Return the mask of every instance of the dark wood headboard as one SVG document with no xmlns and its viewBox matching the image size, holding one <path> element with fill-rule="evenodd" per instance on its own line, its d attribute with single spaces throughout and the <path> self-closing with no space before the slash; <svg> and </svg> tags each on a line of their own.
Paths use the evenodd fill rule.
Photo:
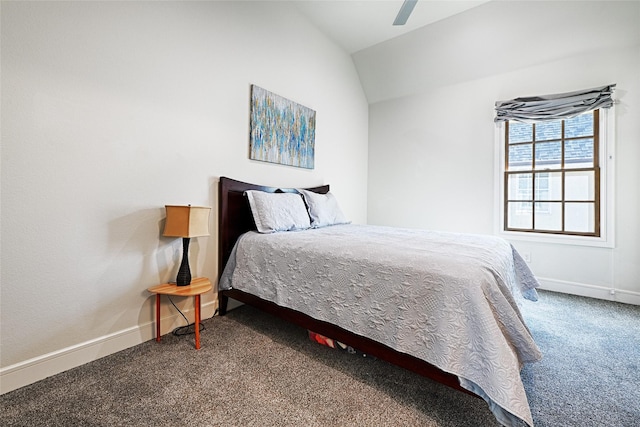
<svg viewBox="0 0 640 427">
<path fill-rule="evenodd" d="M 219 260 L 218 269 L 219 267 L 218 277 L 221 276 L 227 261 L 238 238 L 247 231 L 256 230 L 256 228 L 247 199 L 243 193 L 248 190 L 256 190 L 274 193 L 277 192 L 296 192 L 295 188 L 281 188 L 271 187 L 247 183 L 235 180 L 225 177 L 220 177 L 219 186 L 219 223 L 218 232 L 219 246 L 218 250 Z M 329 193 L 329 185 L 325 185 L 306 189 L 308 190 L 323 194 Z"/>
</svg>

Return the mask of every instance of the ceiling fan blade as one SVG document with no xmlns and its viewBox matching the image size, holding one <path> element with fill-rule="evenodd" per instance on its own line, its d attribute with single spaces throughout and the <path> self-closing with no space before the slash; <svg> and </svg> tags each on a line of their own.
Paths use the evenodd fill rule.
<svg viewBox="0 0 640 427">
<path fill-rule="evenodd" d="M 415 6 L 418 0 L 405 0 L 400 9 L 392 25 L 404 25 L 407 21 Z"/>
</svg>

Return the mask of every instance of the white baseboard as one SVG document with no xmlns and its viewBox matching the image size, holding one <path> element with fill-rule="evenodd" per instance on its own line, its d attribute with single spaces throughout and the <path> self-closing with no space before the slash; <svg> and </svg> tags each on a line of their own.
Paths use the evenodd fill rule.
<svg viewBox="0 0 640 427">
<path fill-rule="evenodd" d="M 640 292 L 627 291 L 604 286 L 599 286 L 560 280 L 545 278 L 538 278 L 541 289 L 557 292 L 594 298 L 605 300 L 618 302 L 635 305 L 640 305 Z"/>
<path fill-rule="evenodd" d="M 9 366 L 0 369 L 0 395 L 36 382 L 51 376 L 104 357 L 155 338 L 155 322 L 150 322 L 133 327 L 43 355 Z M 161 335 L 171 332 L 176 328 L 185 324 L 184 318 L 177 314 L 161 319 Z M 202 312 L 213 312 L 213 308 L 207 311 L 206 307 L 214 305 L 218 302 L 212 302 L 202 305 Z M 192 310 L 182 310 L 186 314 L 193 312 Z M 193 316 L 186 316 L 193 320 Z"/>
</svg>

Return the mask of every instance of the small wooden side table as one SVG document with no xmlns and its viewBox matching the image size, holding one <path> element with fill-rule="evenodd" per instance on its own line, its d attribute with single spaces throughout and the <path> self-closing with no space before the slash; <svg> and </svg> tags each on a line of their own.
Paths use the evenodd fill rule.
<svg viewBox="0 0 640 427">
<path fill-rule="evenodd" d="M 195 348 L 200 350 L 200 333 L 199 329 L 201 304 L 200 299 L 201 294 L 208 292 L 212 290 L 212 285 L 209 278 L 198 278 L 192 279 L 191 284 L 186 286 L 178 286 L 174 283 L 166 283 L 148 288 L 149 292 L 156 294 L 156 341 L 161 342 L 160 321 L 160 307 L 161 295 L 190 296 L 195 296 Z"/>
</svg>

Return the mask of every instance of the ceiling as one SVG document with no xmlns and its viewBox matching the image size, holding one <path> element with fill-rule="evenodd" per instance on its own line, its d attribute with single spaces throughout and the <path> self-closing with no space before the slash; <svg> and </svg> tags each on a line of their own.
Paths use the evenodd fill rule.
<svg viewBox="0 0 640 427">
<path fill-rule="evenodd" d="M 475 1 L 455 0 L 419 0 L 405 25 L 401 26 L 392 25 L 395 18 L 404 0 L 299 0 L 294 3 L 296 8 L 312 22 L 318 29 L 351 54 L 374 45 L 472 8 L 487 2 L 488 0 Z"/>
</svg>

